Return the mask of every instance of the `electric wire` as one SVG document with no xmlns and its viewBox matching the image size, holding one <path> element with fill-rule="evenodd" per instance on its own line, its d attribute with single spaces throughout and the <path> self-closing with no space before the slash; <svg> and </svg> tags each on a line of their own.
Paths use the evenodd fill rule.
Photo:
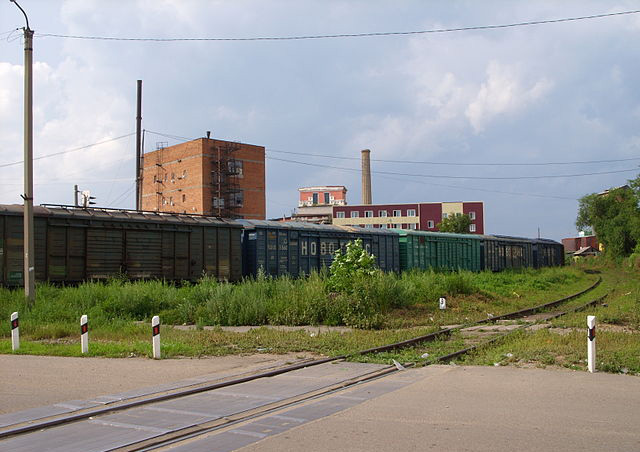
<svg viewBox="0 0 640 452">
<path fill-rule="evenodd" d="M 123 199 L 130 193 L 134 190 L 136 185 L 135 180 L 123 193 L 114 199 L 110 204 L 114 205 L 118 202 Z"/>
<path fill-rule="evenodd" d="M 618 170 L 573 174 L 551 175 L 523 176 L 469 176 L 447 175 L 421 174 L 384 171 L 371 171 L 372 174 L 394 175 L 414 177 L 445 179 L 489 180 L 525 180 L 536 179 L 559 178 L 579 177 L 588 176 L 623 173 L 627 172 L 638 171 L 638 167 L 633 169 Z M 267 159 L 272 160 L 303 165 L 356 172 L 360 172 L 361 169 L 340 167 L 335 166 L 284 159 L 273 157 L 266 157 Z"/>
<path fill-rule="evenodd" d="M 168 138 L 178 141 L 183 140 L 191 141 L 195 139 L 196 138 L 190 138 L 177 135 L 173 135 L 164 133 L 156 132 L 146 129 L 145 128 L 145 132 L 148 133 Z"/>
<path fill-rule="evenodd" d="M 423 30 L 405 31 L 377 32 L 331 34 L 288 36 L 229 37 L 189 38 L 146 38 L 103 36 L 70 35 L 51 33 L 36 33 L 35 36 L 74 39 L 116 41 L 162 42 L 209 41 L 276 41 L 307 40 L 368 37 L 399 36 L 434 34 L 468 31 L 476 31 L 502 29 L 526 26 L 530 26 L 587 20 L 635 14 L 640 13 L 640 9 L 625 11 L 564 18 L 528 21 L 505 24 L 486 25 Z"/>
<path fill-rule="evenodd" d="M 448 162 L 426 161 L 403 160 L 383 159 L 370 158 L 370 161 L 374 161 L 388 163 L 413 164 L 438 165 L 445 166 L 537 166 L 573 165 L 586 164 L 596 164 L 633 161 L 640 160 L 640 157 L 633 157 L 631 158 L 582 161 L 552 162 L 525 162 L 521 163 L 513 162 Z M 340 160 L 360 160 L 359 157 L 334 156 L 325 154 L 319 154 L 279 150 L 268 148 L 265 151 L 270 152 L 326 158 Z"/>
<path fill-rule="evenodd" d="M 116 137 L 110 139 L 95 143 L 67 150 L 35 157 L 32 159 L 35 161 L 44 159 L 65 154 L 75 152 L 115 141 L 128 137 L 135 135 L 135 132 Z M 22 161 L 18 161 L 10 163 L 0 164 L 0 168 L 3 168 L 22 164 L 25 161 L 21 160 Z"/>
</svg>

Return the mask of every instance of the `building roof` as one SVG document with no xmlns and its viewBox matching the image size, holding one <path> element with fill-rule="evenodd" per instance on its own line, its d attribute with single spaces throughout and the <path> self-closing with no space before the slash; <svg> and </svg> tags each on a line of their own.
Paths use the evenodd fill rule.
<svg viewBox="0 0 640 452">
<path fill-rule="evenodd" d="M 101 208 L 85 208 L 70 206 L 63 206 L 42 205 L 40 206 L 34 206 L 34 215 L 42 217 L 73 218 L 77 219 L 96 220 L 119 220 L 164 223 L 197 224 L 223 224 L 233 227 L 239 227 L 240 225 L 234 221 L 211 216 L 150 211 L 141 211 L 121 209 Z M 23 206 L 18 204 L 8 205 L 0 205 L 0 212 L 17 216 L 23 215 Z"/>
<path fill-rule="evenodd" d="M 384 203 L 360 204 L 351 204 L 343 206 L 333 206 L 336 207 L 360 207 L 377 206 L 392 205 L 396 206 L 409 205 L 432 204 L 451 204 L 460 203 L 464 204 L 473 203 L 484 203 L 484 201 L 436 201 L 434 202 L 422 202 L 400 203 L 396 203 L 392 202 Z"/>
<path fill-rule="evenodd" d="M 336 190 L 342 190 L 347 191 L 346 187 L 344 186 L 315 186 L 311 187 L 302 187 L 298 188 L 298 191 L 317 191 Z"/>
</svg>

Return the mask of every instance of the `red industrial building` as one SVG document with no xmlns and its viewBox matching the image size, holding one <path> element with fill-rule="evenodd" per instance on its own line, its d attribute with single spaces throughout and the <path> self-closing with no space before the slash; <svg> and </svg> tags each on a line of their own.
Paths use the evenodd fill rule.
<svg viewBox="0 0 640 452">
<path fill-rule="evenodd" d="M 595 250 L 600 250 L 600 246 L 596 236 L 594 235 L 590 235 L 586 236 L 583 236 L 567 238 L 562 239 L 562 243 L 564 247 L 564 252 L 568 254 L 573 253 L 582 249 L 591 248 Z"/>
<path fill-rule="evenodd" d="M 484 234 L 484 209 L 483 202 L 479 202 L 453 202 L 431 203 L 383 204 L 377 204 L 338 206 L 333 206 L 333 224 L 340 225 L 353 225 L 368 228 L 389 228 L 412 229 L 427 231 L 438 231 L 437 226 L 447 216 L 466 214 L 470 216 L 472 222 L 469 229 L 469 233 Z"/>
<path fill-rule="evenodd" d="M 266 213 L 265 188 L 265 147 L 214 139 L 206 137 L 168 147 L 159 146 L 158 150 L 144 154 L 143 160 L 142 183 L 142 210 L 210 215 L 228 218 L 265 219 Z"/>
</svg>

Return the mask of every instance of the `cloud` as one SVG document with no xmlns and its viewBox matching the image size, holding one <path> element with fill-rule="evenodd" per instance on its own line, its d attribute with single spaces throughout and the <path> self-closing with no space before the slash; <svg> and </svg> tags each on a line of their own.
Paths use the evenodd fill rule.
<svg viewBox="0 0 640 452">
<path fill-rule="evenodd" d="M 495 61 L 490 61 L 486 71 L 487 79 L 481 86 L 476 97 L 468 106 L 465 113 L 476 133 L 482 132 L 489 123 L 497 117 L 516 114 L 536 102 L 544 96 L 552 89 L 553 83 L 544 77 L 526 87 L 520 76 L 515 68 Z"/>
</svg>

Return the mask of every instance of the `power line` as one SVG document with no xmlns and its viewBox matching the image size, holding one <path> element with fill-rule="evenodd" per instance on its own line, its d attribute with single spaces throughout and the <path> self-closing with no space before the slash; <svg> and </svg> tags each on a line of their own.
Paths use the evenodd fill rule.
<svg viewBox="0 0 640 452">
<path fill-rule="evenodd" d="M 173 135 L 151 131 L 147 129 L 145 129 L 144 133 L 148 133 L 168 138 L 178 141 L 183 140 L 191 141 L 195 138 L 181 137 L 183 136 Z"/>
<path fill-rule="evenodd" d="M 534 193 L 506 191 L 502 190 L 496 190 L 483 188 L 464 186 L 460 186 L 421 181 L 412 179 L 403 179 L 386 176 L 378 176 L 385 179 L 405 182 L 415 183 L 423 185 L 436 186 L 456 189 L 478 191 L 491 193 L 504 194 L 518 196 L 523 196 L 539 198 L 545 198 L 574 201 L 578 198 L 572 197 L 548 195 L 543 195 Z"/>
<path fill-rule="evenodd" d="M 491 163 L 483 162 L 468 163 L 462 162 L 447 162 L 425 161 L 398 160 L 386 159 L 379 159 L 371 158 L 370 161 L 375 161 L 389 163 L 416 164 L 436 165 L 447 166 L 542 166 L 565 165 L 590 164 L 595 164 L 632 161 L 636 160 L 640 160 L 640 157 L 632 157 L 634 158 L 602 160 L 582 161 L 556 162 L 545 162 L 535 163 L 531 162 L 519 163 L 512 162 L 502 163 L 495 162 Z M 318 154 L 299 152 L 277 150 L 269 148 L 265 150 L 269 152 L 289 154 L 326 158 L 340 160 L 360 160 L 359 157 L 334 156 L 325 154 Z"/>
<path fill-rule="evenodd" d="M 633 169 L 607 171 L 575 174 L 553 175 L 529 176 L 468 176 L 446 175 L 420 174 L 404 173 L 384 171 L 371 171 L 371 173 L 379 174 L 429 178 L 452 179 L 492 180 L 515 180 L 532 179 L 561 178 L 576 177 L 600 175 L 622 173 L 626 172 L 639 171 L 638 167 Z M 328 165 L 317 164 L 277 158 L 273 157 L 266 157 L 267 159 L 303 165 L 357 172 L 361 171 L 360 169 L 340 167 Z"/>
<path fill-rule="evenodd" d="M 276 41 L 303 40 L 349 38 L 416 35 L 485 30 L 500 29 L 577 21 L 635 14 L 640 13 L 640 10 L 626 11 L 565 18 L 521 22 L 505 24 L 473 26 L 452 28 L 422 30 L 412 31 L 380 32 L 352 33 L 312 35 L 288 36 L 239 37 L 183 38 L 146 38 L 99 36 L 69 35 L 49 33 L 36 33 L 36 36 L 73 39 L 117 41 L 158 42 L 203 41 Z"/>
<path fill-rule="evenodd" d="M 61 151 L 56 153 L 48 154 L 33 158 L 34 161 L 56 156 L 79 151 L 118 140 L 135 135 L 135 133 L 129 133 L 131 134 L 124 135 L 103 141 L 64 151 Z M 22 164 L 23 160 L 10 163 L 0 164 L 0 168 L 8 167 Z"/>
</svg>

